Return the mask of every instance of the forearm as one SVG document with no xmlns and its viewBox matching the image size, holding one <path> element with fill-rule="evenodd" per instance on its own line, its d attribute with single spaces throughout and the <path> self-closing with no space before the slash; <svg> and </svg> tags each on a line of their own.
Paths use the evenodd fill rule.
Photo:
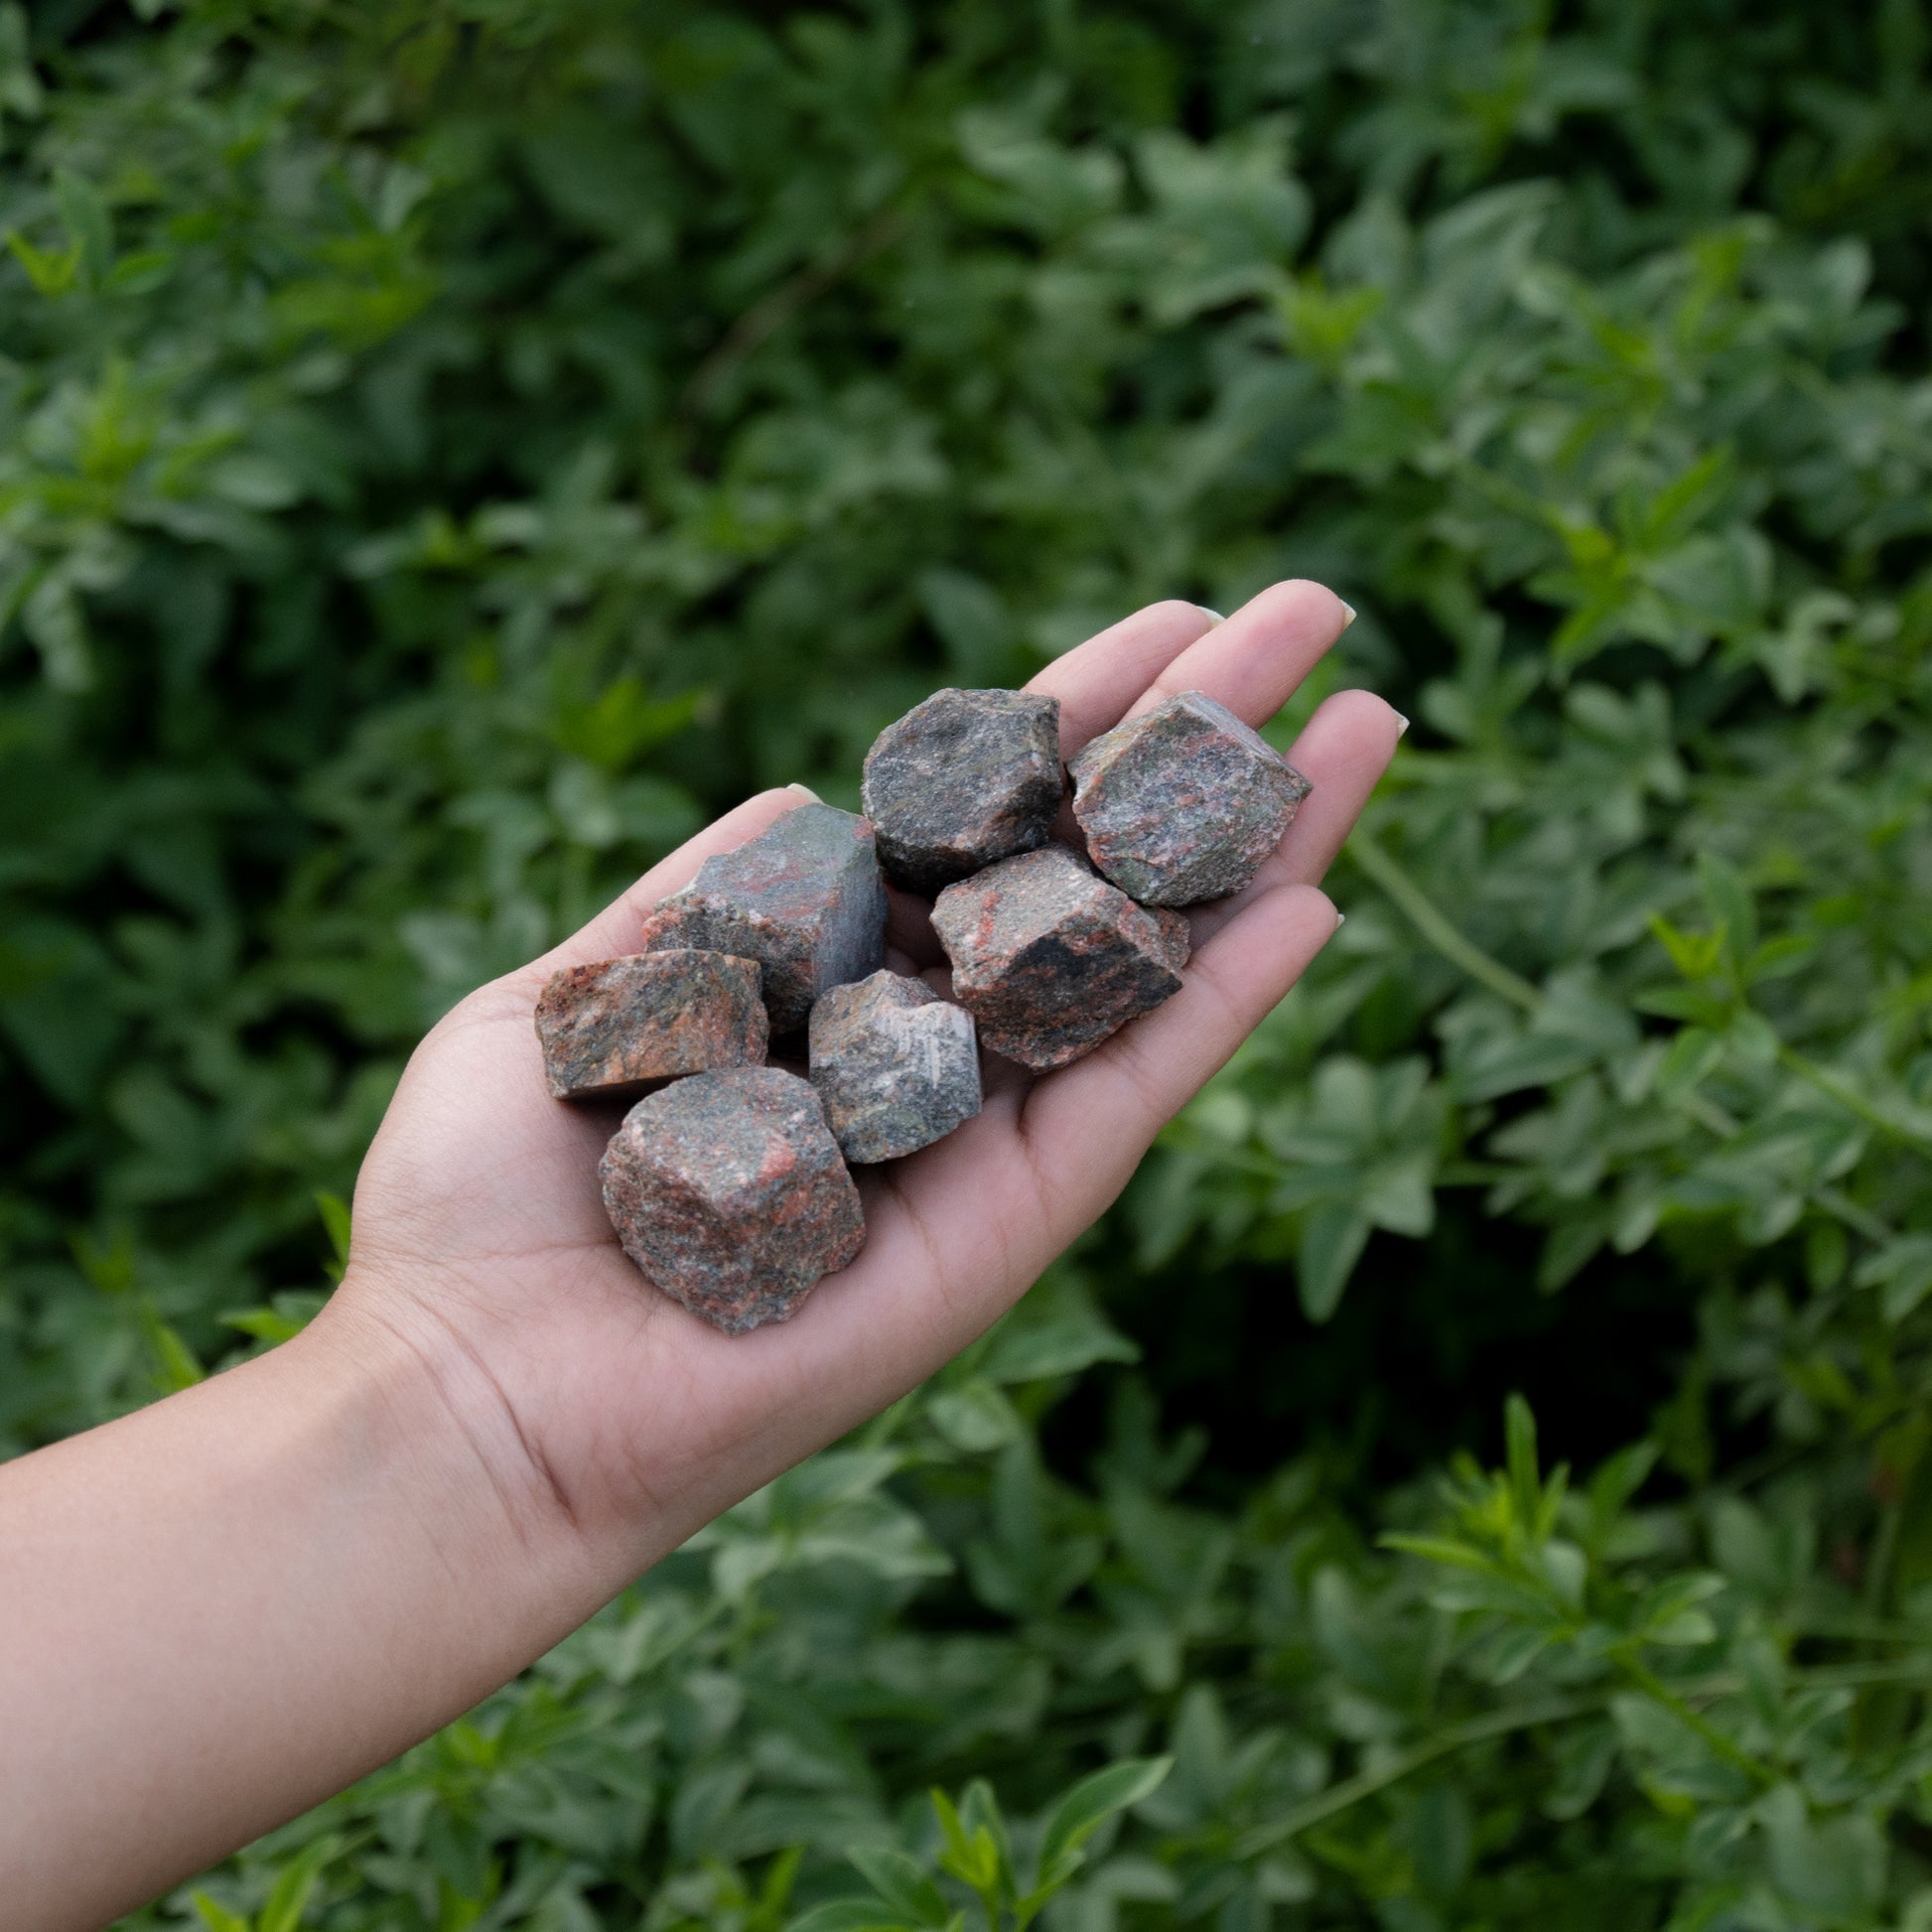
<svg viewBox="0 0 1932 1932">
<path fill-rule="evenodd" d="M 376 1324 L 327 1318 L 298 1340 L 144 1411 L 0 1468 L 0 1891 L 14 1932 L 94 1927 L 350 1782 L 476 1702 L 580 1621 L 610 1589 L 567 1523 L 515 1488 L 529 1469 L 485 1392 L 461 1386 L 460 1363 L 431 1362 Z"/>
</svg>

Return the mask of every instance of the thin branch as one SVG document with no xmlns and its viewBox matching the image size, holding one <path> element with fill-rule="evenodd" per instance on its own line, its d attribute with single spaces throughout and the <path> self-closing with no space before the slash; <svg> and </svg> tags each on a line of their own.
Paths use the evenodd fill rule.
<svg viewBox="0 0 1932 1932">
<path fill-rule="evenodd" d="M 1357 829 L 1345 848 L 1361 869 L 1405 914 L 1424 938 L 1440 953 L 1467 975 L 1508 1001 L 1532 1013 L 1541 1009 L 1544 997 L 1535 986 L 1477 947 L 1460 932 L 1409 874 L 1366 833 Z"/>
<path fill-rule="evenodd" d="M 1614 1693 L 1608 1691 L 1493 1713 L 1452 1726 L 1413 1746 L 1372 1771 L 1364 1771 L 1290 1809 L 1284 1816 L 1243 1836 L 1235 1846 L 1236 1857 L 1248 1859 L 1299 1835 L 1413 1774 L 1438 1759 L 1474 1744 L 1538 1726 L 1602 1714 Z M 1792 1683 L 1823 1688 L 1858 1688 L 1886 1683 L 1902 1683 L 1932 1689 L 1932 1669 L 1923 1658 L 1885 1663 L 1812 1666 L 1790 1672 Z M 1690 1700 L 1700 1701 L 1740 1694 L 1747 1688 L 1740 1673 L 1722 1673 L 1676 1687 L 1663 1686 L 1668 1704 L 1676 1712 Z"/>
<path fill-rule="evenodd" d="M 1885 1136 L 1923 1152 L 1932 1152 L 1932 1143 L 1891 1118 L 1845 1083 L 1829 1070 L 1780 1041 L 1777 1051 L 1779 1062 L 1823 1094 Z"/>
<path fill-rule="evenodd" d="M 1247 1858 L 1293 1838 L 1420 1770 L 1441 1757 L 1479 1742 L 1543 1725 L 1566 1722 L 1601 1711 L 1607 1698 L 1600 1695 L 1553 1701 L 1517 1710 L 1497 1713 L 1456 1725 L 1401 1753 L 1378 1768 L 1357 1774 L 1293 1808 L 1281 1818 L 1247 1834 L 1235 1845 L 1236 1857 Z"/>
<path fill-rule="evenodd" d="M 879 211 L 826 260 L 807 265 L 755 302 L 738 320 L 693 372 L 679 399 L 677 413 L 686 418 L 702 415 L 725 382 L 742 362 L 801 311 L 836 286 L 865 261 L 897 240 L 907 222 L 907 209 L 897 205 Z"/>
<path fill-rule="evenodd" d="M 1716 1756 L 1729 1765 L 1760 1789 L 1769 1789 L 1779 1781 L 1775 1770 L 1750 1754 L 1693 1708 L 1685 1698 L 1659 1678 L 1634 1656 L 1624 1651 L 1612 1659 L 1633 1685 L 1695 1733 Z"/>
</svg>

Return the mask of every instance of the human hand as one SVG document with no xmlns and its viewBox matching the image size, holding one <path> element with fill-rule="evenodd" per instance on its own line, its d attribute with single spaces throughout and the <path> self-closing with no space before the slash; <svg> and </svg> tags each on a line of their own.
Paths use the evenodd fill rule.
<svg viewBox="0 0 1932 1932">
<path fill-rule="evenodd" d="M 351 1781 L 485 1696 L 732 1502 L 903 1393 L 996 1319 L 1119 1190 L 1157 1132 L 1292 984 L 1336 924 L 1318 881 L 1395 747 L 1400 721 L 1378 698 L 1347 692 L 1319 708 L 1292 754 L 1316 787 L 1249 891 L 1194 914 L 1196 949 L 1178 993 L 1075 1064 L 1039 1079 L 994 1060 L 981 1116 L 909 1160 L 860 1174 L 870 1238 L 855 1264 L 822 1282 L 788 1324 L 724 1336 L 640 1279 L 606 1221 L 595 1169 L 619 1111 L 578 1111 L 548 1098 L 531 1013 L 554 969 L 631 950 L 645 909 L 799 801 L 797 792 L 766 792 L 724 817 L 550 955 L 479 990 L 436 1027 L 412 1058 L 357 1184 L 351 1261 L 342 1289 L 296 1339 L 144 1409 L 0 1468 L 0 1596 L 11 1617 L 0 1679 L 0 1858 L 9 1926 L 69 1932 L 99 1924 Z M 1255 723 L 1276 712 L 1343 627 L 1344 608 L 1319 586 L 1288 583 L 1217 625 L 1186 604 L 1156 605 L 1067 655 L 1035 682 L 1061 699 L 1066 750 L 1171 692 L 1200 687 Z M 921 901 L 895 899 L 897 964 L 944 976 Z"/>
<path fill-rule="evenodd" d="M 790 1322 L 730 1338 L 645 1283 L 620 1247 L 602 1206 L 596 1165 L 621 1110 L 568 1107 L 548 1097 L 531 1019 L 536 996 L 556 969 L 635 950 L 642 914 L 691 879 L 706 856 L 738 846 L 801 801 L 795 789 L 761 793 L 717 821 L 550 954 L 478 990 L 448 1015 L 414 1054 L 357 1182 L 348 1277 L 319 1322 L 352 1352 L 360 1335 L 399 1342 L 423 1365 L 482 1456 L 515 1529 L 581 1532 L 594 1587 L 609 1593 L 752 1489 L 900 1396 L 989 1326 L 1115 1197 L 1160 1130 L 1287 992 L 1338 922 L 1317 886 L 1394 751 L 1402 721 L 1380 698 L 1346 691 L 1318 708 L 1290 757 L 1315 783 L 1279 849 L 1245 893 L 1192 913 L 1195 949 L 1180 992 L 1073 1065 L 1040 1078 L 989 1057 L 984 1111 L 947 1139 L 904 1161 L 858 1173 L 869 1240 L 853 1265 L 822 1282 Z M 1278 584 L 1220 624 L 1185 603 L 1151 606 L 1053 663 L 1030 687 L 1061 699 L 1063 753 L 1172 693 L 1201 688 L 1256 725 L 1277 712 L 1346 625 L 1347 609 L 1319 585 Z M 893 965 L 944 984 L 943 964 L 920 899 L 894 894 Z"/>
</svg>

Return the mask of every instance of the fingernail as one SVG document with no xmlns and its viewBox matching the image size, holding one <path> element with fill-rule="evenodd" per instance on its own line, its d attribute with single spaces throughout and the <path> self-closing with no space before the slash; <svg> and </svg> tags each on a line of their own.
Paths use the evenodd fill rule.
<svg viewBox="0 0 1932 1932">
<path fill-rule="evenodd" d="M 794 782 L 785 787 L 790 791 L 800 794 L 807 800 L 813 802 L 822 802 L 818 794 L 809 787 L 801 783 Z"/>
<path fill-rule="evenodd" d="M 1342 601 L 1341 608 L 1344 614 L 1343 630 L 1356 620 L 1358 614 L 1355 609 Z"/>
<path fill-rule="evenodd" d="M 1335 915 L 1335 928 L 1338 929 L 1345 921 L 1346 914 L 1338 909 Z"/>
<path fill-rule="evenodd" d="M 1218 624 L 1226 621 L 1224 615 L 1204 606 L 1196 606 L 1196 608 L 1214 623 Z"/>
<path fill-rule="evenodd" d="M 1398 727 L 1398 739 L 1402 739 L 1410 728 L 1410 720 L 1404 715 L 1397 713 Z"/>
</svg>

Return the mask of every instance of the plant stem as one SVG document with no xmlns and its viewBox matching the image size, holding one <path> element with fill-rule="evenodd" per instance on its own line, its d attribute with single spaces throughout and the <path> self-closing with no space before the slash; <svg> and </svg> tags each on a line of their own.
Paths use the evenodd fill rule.
<svg viewBox="0 0 1932 1932">
<path fill-rule="evenodd" d="M 1608 1705 L 1611 1693 L 1601 1692 L 1492 1714 L 1456 1725 L 1409 1748 L 1381 1766 L 1343 1781 L 1237 1840 L 1235 1856 L 1246 1859 L 1279 1845 L 1411 1775 L 1439 1758 L 1474 1744 L 1533 1727 L 1600 1714 Z M 1792 1681 L 1817 1687 L 1858 1688 L 1886 1683 L 1932 1685 L 1932 1669 L 1923 1658 L 1888 1662 L 1815 1666 L 1792 1671 Z M 1690 1683 L 1675 1691 L 1652 1678 L 1667 1705 L 1690 1722 L 1701 1736 L 1713 1729 L 1686 1701 L 1734 1695 L 1746 1688 L 1738 1673 L 1724 1673 Z M 1765 1772 L 1744 1754 L 1736 1753 L 1754 1766 L 1753 1777 Z M 1731 1753 L 1737 1748 L 1717 1732 Z"/>
<path fill-rule="evenodd" d="M 1882 1245 L 1892 1239 L 1894 1231 L 1878 1218 L 1853 1200 L 1838 1188 L 1820 1189 L 1816 1197 L 1818 1203 L 1842 1222 L 1877 1245 Z"/>
<path fill-rule="evenodd" d="M 1619 1651 L 1613 1659 L 1631 1683 L 1695 1733 L 1714 1753 L 1760 1788 L 1769 1788 L 1777 1782 L 1777 1773 L 1744 1750 L 1654 1674 L 1632 1654 Z"/>
<path fill-rule="evenodd" d="M 1357 829 L 1345 848 L 1361 869 L 1403 912 L 1424 938 L 1450 963 L 1507 1001 L 1533 1013 L 1543 1006 L 1543 996 L 1535 986 L 1477 947 L 1461 933 L 1407 872 L 1365 832 Z"/>
<path fill-rule="evenodd" d="M 1456 1725 L 1401 1753 L 1377 1769 L 1361 1772 L 1295 1807 L 1281 1818 L 1248 1834 L 1236 1843 L 1236 1857 L 1247 1858 L 1298 1835 L 1412 1774 L 1438 1758 L 1478 1742 L 1545 1724 L 1565 1722 L 1602 1709 L 1603 1695 L 1551 1701 L 1519 1710 L 1497 1713 Z"/>
<path fill-rule="evenodd" d="M 687 383 L 678 404 L 678 414 L 686 418 L 700 416 L 737 366 L 803 309 L 829 291 L 865 261 L 897 240 L 909 220 L 909 208 L 895 204 L 879 211 L 825 261 L 807 265 L 754 303 L 700 364 Z"/>
<path fill-rule="evenodd" d="M 1824 1067 L 1780 1041 L 1776 1052 L 1779 1062 L 1827 1097 L 1888 1138 L 1923 1152 L 1932 1152 L 1932 1146 L 1922 1137 L 1889 1117 Z"/>
</svg>

